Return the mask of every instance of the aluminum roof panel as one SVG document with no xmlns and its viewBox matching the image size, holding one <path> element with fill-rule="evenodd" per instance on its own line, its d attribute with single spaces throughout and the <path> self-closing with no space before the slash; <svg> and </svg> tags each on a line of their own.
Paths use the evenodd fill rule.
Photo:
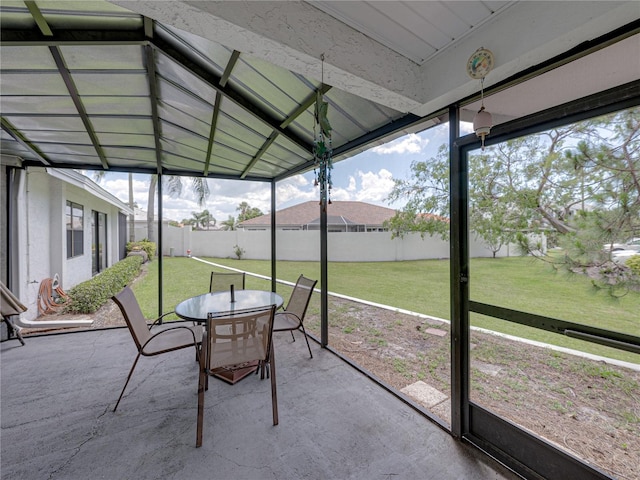
<svg viewBox="0 0 640 480">
<path fill-rule="evenodd" d="M 67 96 L 29 96 L 18 95 L 14 96 L 3 96 L 0 100 L 0 108 L 3 115 L 9 116 L 12 114 L 49 114 L 66 115 L 68 114 L 77 115 L 77 111 L 74 103 L 71 97 Z"/>
<path fill-rule="evenodd" d="M 208 138 L 195 134 L 188 130 L 167 122 L 161 122 L 161 127 L 163 138 L 186 145 L 206 153 L 208 146 Z"/>
<path fill-rule="evenodd" d="M 158 119 L 185 129 L 195 134 L 205 138 L 209 137 L 211 128 L 209 123 L 186 113 L 170 105 L 158 104 Z"/>
<path fill-rule="evenodd" d="M 60 47 L 68 70 L 144 70 L 141 47 L 137 45 L 69 45 Z"/>
<path fill-rule="evenodd" d="M 113 115 L 122 117 L 123 121 L 133 112 L 135 115 L 151 117 L 152 113 L 151 101 L 146 97 L 130 97 L 108 96 L 85 96 L 82 97 L 82 102 L 88 115 Z"/>
<path fill-rule="evenodd" d="M 76 115 L 60 116 L 53 116 L 21 115 L 19 116 L 7 116 L 12 123 L 19 131 L 30 130 L 47 130 L 62 131 L 77 132 L 81 131 L 86 132 L 84 125 L 80 117 Z"/>
<path fill-rule="evenodd" d="M 162 103 L 172 106 L 180 111 L 189 115 L 203 122 L 210 122 L 213 110 L 213 106 L 209 103 L 185 89 L 179 84 L 175 84 L 158 77 L 158 84 L 159 98 Z"/>
<path fill-rule="evenodd" d="M 34 95 L 43 96 L 68 95 L 68 90 L 61 76 L 57 72 L 53 73 L 20 73 L 13 71 L 8 72 L 2 71 L 2 75 L 0 75 L 0 89 L 2 96 L 19 95 Z"/>
<path fill-rule="evenodd" d="M 150 118 L 138 117 L 132 116 L 127 117 L 111 116 L 91 116 L 90 119 L 95 131 L 98 132 L 132 134 L 141 134 L 154 135 L 153 124 Z"/>
<path fill-rule="evenodd" d="M 107 146 L 130 147 L 134 148 L 137 147 L 141 147 L 151 149 L 155 149 L 155 140 L 153 135 L 140 135 L 124 133 L 98 133 L 97 136 L 99 141 L 102 146 Z"/>
<path fill-rule="evenodd" d="M 78 71 L 72 72 L 71 76 L 80 95 L 109 96 L 149 96 L 149 87 L 146 74 L 134 73 L 129 73 L 125 70 L 113 70 L 109 74 L 99 73 L 82 73 Z"/>
<path fill-rule="evenodd" d="M 42 142 L 51 143 L 55 143 L 88 145 L 93 145 L 90 138 L 86 131 L 78 131 L 74 132 L 64 131 L 38 130 L 23 130 L 22 133 L 29 141 L 36 143 Z"/>
<path fill-rule="evenodd" d="M 48 47 L 44 46 L 2 46 L 2 60 L 3 74 L 12 70 L 48 70 L 57 72 L 57 67 Z"/>
</svg>

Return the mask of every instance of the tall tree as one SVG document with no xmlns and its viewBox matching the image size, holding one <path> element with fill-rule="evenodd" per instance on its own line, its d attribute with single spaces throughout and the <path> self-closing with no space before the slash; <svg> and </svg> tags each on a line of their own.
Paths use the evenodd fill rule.
<svg viewBox="0 0 640 480">
<path fill-rule="evenodd" d="M 603 252 L 603 244 L 624 240 L 640 232 L 640 109 L 635 108 L 592 120 L 501 143 L 469 158 L 469 210 L 470 228 L 495 252 L 501 244 L 512 241 L 517 235 L 524 248 L 536 249 L 524 242 L 524 232 L 544 232 L 564 247 L 567 256 L 565 260 L 572 268 L 603 265 L 610 260 Z M 413 163 L 411 178 L 397 179 L 388 200 L 406 199 L 406 206 L 387 224 L 396 236 L 409 231 L 447 235 L 449 226 L 437 219 L 449 216 L 449 162 L 447 148 L 444 144 L 434 158 Z"/>
<path fill-rule="evenodd" d="M 152 242 L 156 241 L 154 216 L 155 210 L 155 201 L 158 175 L 151 175 L 148 194 L 147 217 L 147 239 Z M 209 194 L 208 184 L 206 178 L 198 177 L 189 177 L 191 180 L 191 188 L 196 195 L 196 199 L 198 206 L 202 206 Z M 183 185 L 182 177 L 176 176 L 165 176 L 163 178 L 169 194 L 172 198 L 182 195 Z"/>
<path fill-rule="evenodd" d="M 238 223 L 263 215 L 260 209 L 256 207 L 252 207 L 245 201 L 240 203 L 236 209 L 236 211 L 240 212 L 237 219 Z"/>
</svg>

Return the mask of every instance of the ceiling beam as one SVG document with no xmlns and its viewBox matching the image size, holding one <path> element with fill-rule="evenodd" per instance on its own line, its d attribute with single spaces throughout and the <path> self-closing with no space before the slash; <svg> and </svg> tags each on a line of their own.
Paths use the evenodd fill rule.
<svg viewBox="0 0 640 480">
<path fill-rule="evenodd" d="M 262 156 L 273 143 L 278 136 L 278 132 L 273 132 L 263 144 L 259 151 L 258 151 L 254 157 L 242 173 L 240 177 L 241 179 L 245 179 L 245 178 L 254 166 L 260 159 Z"/>
<path fill-rule="evenodd" d="M 212 149 L 214 142 L 217 124 L 217 120 L 219 115 L 222 95 L 217 91 L 212 116 L 210 132 L 205 163 L 204 174 L 206 177 L 208 174 L 211 158 Z M 235 65 L 240 55 L 240 51 L 234 50 L 220 80 L 220 85 L 225 87 Z"/>
<path fill-rule="evenodd" d="M 317 98 L 318 91 L 313 91 L 299 106 L 299 107 L 280 124 L 280 128 L 285 128 L 293 122 L 297 118 L 314 104 Z M 241 178 L 244 178 L 275 140 L 278 135 L 275 131 L 266 141 L 249 164 L 242 173 Z M 321 96 L 323 95 L 333 87 L 323 84 L 319 90 Z"/>
<path fill-rule="evenodd" d="M 149 45 L 144 45 L 144 51 L 148 76 L 147 74 L 150 95 L 149 97 L 152 113 L 152 120 L 154 135 L 155 148 L 157 167 L 156 172 L 158 175 L 162 174 L 162 146 L 160 141 L 161 133 L 157 103 L 158 97 L 156 78 L 155 60 L 153 48 Z"/>
<path fill-rule="evenodd" d="M 109 168 L 108 162 L 96 135 L 92 124 L 87 114 L 79 94 L 77 88 L 65 63 L 59 47 L 54 46 L 50 46 L 49 49 L 53 57 L 59 72 L 62 77 L 75 106 L 95 149 L 97 154 L 101 161 L 102 165 L 105 170 Z"/>
<path fill-rule="evenodd" d="M 220 85 L 224 87 L 227 83 L 235 66 L 240 56 L 240 52 L 236 50 L 233 50 L 232 54 L 223 74 L 220 79 Z"/>
<path fill-rule="evenodd" d="M 32 144 L 4 117 L 0 117 L 0 122 L 2 130 L 6 132 L 24 148 L 31 152 L 35 156 L 37 157 L 40 162 L 46 166 L 48 166 L 51 164 L 46 155 L 41 152 L 37 147 Z"/>
<path fill-rule="evenodd" d="M 287 119 L 280 124 L 281 128 L 285 128 L 299 117 L 303 113 L 313 105 L 316 101 L 318 91 L 321 96 L 328 92 L 332 87 L 323 83 L 320 88 L 320 89 L 313 92 L 300 104 L 298 108 L 287 117 Z"/>
<path fill-rule="evenodd" d="M 51 29 L 35 1 L 26 1 L 24 2 L 35 21 L 42 34 L 46 36 L 53 36 Z"/>
<path fill-rule="evenodd" d="M 212 116 L 210 132 L 209 136 L 204 170 L 203 173 L 206 177 L 208 174 L 209 168 L 211 161 L 212 148 L 214 143 L 215 135 L 217 127 L 217 120 L 219 115 L 221 99 L 222 96 L 217 92 L 216 95 Z"/>
</svg>

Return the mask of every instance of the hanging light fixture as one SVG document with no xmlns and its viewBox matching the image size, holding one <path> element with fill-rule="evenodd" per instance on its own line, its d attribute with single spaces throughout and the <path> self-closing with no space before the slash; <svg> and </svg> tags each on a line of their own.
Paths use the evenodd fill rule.
<svg viewBox="0 0 640 480">
<path fill-rule="evenodd" d="M 332 148 L 331 131 L 332 129 L 327 117 L 328 111 L 328 102 L 324 101 L 321 91 L 322 86 L 324 86 L 324 54 L 322 54 L 321 87 L 317 91 L 315 104 L 313 129 L 314 133 L 314 145 L 313 145 L 315 185 L 320 187 L 320 203 L 324 209 L 327 204 L 331 204 L 331 200 L 330 196 L 332 187 L 332 183 L 331 172 L 333 167 L 332 162 Z"/>
<path fill-rule="evenodd" d="M 481 79 L 481 107 L 473 119 L 473 127 L 477 136 L 481 138 L 482 150 L 484 150 L 484 144 L 485 138 L 490 132 L 492 125 L 492 117 L 490 113 L 485 110 L 484 101 L 484 80 L 486 76 L 491 70 L 494 64 L 494 58 L 492 52 L 481 47 L 472 54 L 467 63 L 467 73 L 472 79 Z"/>
</svg>

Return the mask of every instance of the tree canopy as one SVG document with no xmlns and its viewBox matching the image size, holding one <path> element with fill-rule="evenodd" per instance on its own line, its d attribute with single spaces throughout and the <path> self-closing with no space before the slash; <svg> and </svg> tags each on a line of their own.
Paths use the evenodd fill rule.
<svg viewBox="0 0 640 480">
<path fill-rule="evenodd" d="M 256 207 L 251 207 L 246 201 L 242 201 L 235 210 L 241 212 L 238 214 L 237 221 L 238 223 L 254 218 L 264 215 L 263 214 L 260 209 Z"/>
<path fill-rule="evenodd" d="M 624 241 L 634 236 L 640 236 L 640 109 L 635 108 L 587 121 L 549 130 L 539 134 L 513 139 L 488 148 L 480 153 L 469 155 L 469 213 L 470 229 L 495 253 L 504 244 L 518 240 L 528 252 L 536 249 L 525 241 L 527 233 L 545 233 L 551 246 L 561 246 L 565 254 L 564 263 L 574 269 L 605 265 L 610 259 L 604 245 Z M 410 179 L 396 179 L 388 201 L 406 200 L 406 206 L 387 223 L 394 236 L 412 231 L 448 236 L 449 224 L 442 219 L 449 219 L 449 158 L 447 146 L 443 144 L 435 157 L 412 163 Z"/>
</svg>

